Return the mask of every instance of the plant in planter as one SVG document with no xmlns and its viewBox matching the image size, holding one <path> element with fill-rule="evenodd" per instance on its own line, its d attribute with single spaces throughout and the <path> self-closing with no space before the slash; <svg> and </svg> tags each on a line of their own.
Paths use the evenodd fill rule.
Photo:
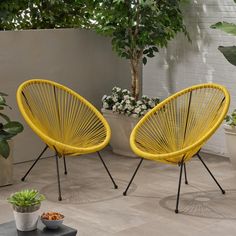
<svg viewBox="0 0 236 236">
<path fill-rule="evenodd" d="M 10 108 L 11 110 L 11 107 L 7 105 L 5 97 L 7 96 L 7 94 L 0 92 L 0 116 L 2 120 L 2 122 L 0 122 L 0 186 L 2 186 L 7 185 L 12 183 L 13 168 L 12 167 L 12 156 L 10 152 L 10 148 L 9 141 L 15 136 L 19 133 L 23 131 L 23 127 L 22 124 L 16 121 L 11 121 L 9 117 L 5 114 L 3 112 L 6 107 Z"/>
<path fill-rule="evenodd" d="M 160 48 L 166 47 L 169 41 L 174 38 L 178 32 L 184 32 L 188 38 L 188 35 L 183 20 L 182 13 L 180 9 L 180 4 L 181 0 L 167 0 L 163 1 L 149 0 L 103 0 L 105 1 L 89 0 L 90 14 L 89 20 L 90 24 L 90 28 L 103 35 L 110 36 L 112 39 L 113 50 L 121 57 L 129 60 L 131 72 L 131 96 L 138 100 L 140 93 L 140 65 L 142 61 L 144 65 L 147 63 L 147 58 L 153 58 Z"/>
<path fill-rule="evenodd" d="M 229 153 L 231 162 L 234 168 L 236 169 L 236 145 L 235 147 L 236 139 L 236 109 L 229 115 L 227 115 L 225 119 L 226 123 L 224 126 L 226 141 L 227 148 Z M 219 46 L 218 49 L 224 56 L 227 60 L 230 63 L 235 66 L 236 66 L 236 46 Z M 213 29 L 218 29 L 229 34 L 236 36 L 236 24 L 223 21 L 224 22 L 219 22 L 210 26 Z M 236 3 L 236 0 L 233 1 Z"/>
<path fill-rule="evenodd" d="M 114 98 L 114 87 L 111 96 L 103 97 L 103 113 L 111 126 L 112 132 L 111 144 L 113 151 L 119 154 L 133 156 L 129 146 L 129 138 L 131 131 L 139 118 L 133 119 L 131 117 L 139 117 L 145 114 L 151 108 L 144 102 L 145 98 L 139 99 L 141 94 L 140 90 L 141 64 L 146 64 L 149 58 L 154 57 L 158 52 L 160 48 L 166 47 L 169 41 L 174 38 L 178 32 L 183 32 L 188 38 L 188 35 L 183 20 L 182 13 L 180 9 L 180 0 L 167 0 L 163 1 L 149 0 L 103 0 L 105 1 L 89 0 L 90 20 L 90 28 L 103 35 L 111 37 L 113 50 L 121 57 L 130 61 L 131 81 L 131 93 L 123 96 L 130 96 L 131 98 L 122 100 L 116 104 L 110 104 L 112 96 Z M 129 116 L 121 117 L 116 114 L 125 114 Z M 156 104 L 156 100 L 147 98 L 152 102 Z M 113 116 L 108 110 L 114 110 Z M 129 106 L 126 102 L 130 102 Z M 132 109 L 130 106 L 132 103 Z"/>
<path fill-rule="evenodd" d="M 225 119 L 227 125 L 233 127 L 235 127 L 236 125 L 236 110 L 235 108 L 231 114 L 226 116 Z"/>
<path fill-rule="evenodd" d="M 131 96 L 131 92 L 126 89 L 122 89 L 118 87 L 114 87 L 112 90 L 112 94 L 108 96 L 104 95 L 102 99 L 103 107 L 102 111 L 104 115 L 107 119 L 109 123 L 112 128 L 112 135 L 110 143 L 113 149 L 113 152 L 119 154 L 129 156 L 135 156 L 135 154 L 130 150 L 129 141 L 128 139 L 131 131 L 138 121 L 140 117 L 146 114 L 150 110 L 159 102 L 159 98 L 150 98 L 143 95 L 140 100 L 135 100 L 135 98 Z M 119 115 L 122 114 L 122 116 Z"/>
<path fill-rule="evenodd" d="M 224 56 L 232 65 L 236 66 L 236 46 L 219 46 L 218 49 Z M 222 30 L 222 31 L 232 35 L 236 36 L 236 24 L 227 22 L 218 22 L 218 23 L 211 25 L 212 30 L 213 29 L 217 29 Z M 235 0 L 235 4 L 236 2 L 236 0 Z"/>
<path fill-rule="evenodd" d="M 235 147 L 236 139 L 236 108 L 233 112 L 225 117 L 226 124 L 224 124 L 224 129 L 225 133 L 226 141 L 227 148 L 230 156 L 230 160 L 232 164 L 232 165 L 236 170 L 236 145 Z"/>
<path fill-rule="evenodd" d="M 26 190 L 22 190 L 13 194 L 8 198 L 8 202 L 13 205 L 14 215 L 17 229 L 21 231 L 31 231 L 36 229 L 37 228 L 37 224 L 39 217 L 39 212 L 38 212 L 42 201 L 46 198 L 36 190 L 30 189 L 31 190 L 27 189 Z"/>
<path fill-rule="evenodd" d="M 140 117 L 144 115 L 150 110 L 156 106 L 159 102 L 159 98 L 150 98 L 147 96 L 143 95 L 141 99 L 140 100 L 136 100 L 131 96 L 131 92 L 130 91 L 126 89 L 122 89 L 118 87 L 114 87 L 112 90 L 112 94 L 108 96 L 106 95 L 103 96 L 102 101 L 103 105 L 103 109 L 112 110 L 112 111 L 117 113 L 122 114 L 136 118 Z"/>
</svg>

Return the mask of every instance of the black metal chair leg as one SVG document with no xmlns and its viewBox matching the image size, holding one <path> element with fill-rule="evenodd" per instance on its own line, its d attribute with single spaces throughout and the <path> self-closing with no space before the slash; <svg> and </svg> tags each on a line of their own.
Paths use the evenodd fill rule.
<svg viewBox="0 0 236 236">
<path fill-rule="evenodd" d="M 208 172 L 211 176 L 220 189 L 223 195 L 224 193 L 225 195 L 225 191 L 220 185 L 211 172 L 203 160 L 199 154 L 198 152 L 197 154 L 196 154 L 204 166 L 207 170 Z"/>
<path fill-rule="evenodd" d="M 187 174 L 186 167 L 186 163 L 184 163 L 184 167 L 185 181 L 186 186 L 188 183 Z"/>
<path fill-rule="evenodd" d="M 103 164 L 110 178 L 114 185 L 114 188 L 117 189 L 118 187 L 113 178 L 106 165 L 104 161 L 101 156 L 100 152 L 97 152 L 99 157 Z"/>
<path fill-rule="evenodd" d="M 63 155 L 64 167 L 64 174 L 67 175 L 67 167 L 65 157 L 65 155 Z"/>
<path fill-rule="evenodd" d="M 135 176 L 137 172 L 140 167 L 141 163 L 142 165 L 143 159 L 142 157 L 132 177 L 126 189 L 123 193 L 124 196 L 128 195 L 127 194 L 127 192 Z"/>
<path fill-rule="evenodd" d="M 178 213 L 179 211 L 178 212 L 179 200 L 181 186 L 182 176 L 182 171 L 184 163 L 183 159 L 180 164 L 180 172 L 179 181 L 178 190 L 177 197 L 176 206 L 175 213 Z"/>
<path fill-rule="evenodd" d="M 40 154 L 29 169 L 26 173 L 21 179 L 21 181 L 24 181 L 27 176 L 33 168 L 35 165 L 39 160 L 47 149 L 49 147 L 46 145 L 42 152 Z"/>
<path fill-rule="evenodd" d="M 58 192 L 59 196 L 58 194 L 58 200 L 61 201 L 62 200 L 61 193 L 60 178 L 59 168 L 58 159 L 58 155 L 56 152 L 55 157 L 56 161 L 57 175 L 58 188 Z"/>
</svg>

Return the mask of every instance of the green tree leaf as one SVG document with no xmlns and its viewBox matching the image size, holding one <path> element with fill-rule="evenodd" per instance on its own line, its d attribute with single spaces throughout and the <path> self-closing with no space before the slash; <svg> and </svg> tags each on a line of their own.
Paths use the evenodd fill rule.
<svg viewBox="0 0 236 236">
<path fill-rule="evenodd" d="M 8 94 L 1 92 L 0 91 L 0 96 L 8 96 Z"/>
<path fill-rule="evenodd" d="M 158 52 L 159 52 L 158 48 L 156 47 L 152 47 L 153 51 Z"/>
<path fill-rule="evenodd" d="M 145 57 L 143 57 L 143 61 L 142 59 L 144 65 L 146 65 L 147 61 L 147 58 Z"/>
<path fill-rule="evenodd" d="M 5 121 L 10 122 L 10 118 L 6 115 L 2 113 L 0 113 L 0 115 Z"/>
<path fill-rule="evenodd" d="M 10 150 L 9 144 L 8 144 L 6 140 L 1 140 L 0 143 L 0 155 L 2 155 L 5 159 L 9 156 Z"/>
<path fill-rule="evenodd" d="M 0 133 L 0 141 L 5 140 L 10 140 L 13 136 L 14 138 L 15 134 L 11 134 L 6 132 L 3 130 L 1 130 Z"/>
<path fill-rule="evenodd" d="M 219 46 L 218 48 L 224 56 L 232 65 L 236 66 L 236 46 Z"/>
<path fill-rule="evenodd" d="M 210 28 L 215 29 L 219 29 L 227 33 L 234 35 L 236 35 L 236 24 L 232 23 L 225 22 L 223 21 L 224 22 L 219 22 L 210 26 L 212 27 Z"/>
<path fill-rule="evenodd" d="M 2 106 L 6 106 L 6 101 L 4 97 L 0 95 L 0 105 Z"/>
<path fill-rule="evenodd" d="M 22 124 L 16 121 L 11 121 L 7 123 L 8 124 L 3 125 L 3 130 L 8 133 L 11 134 L 17 134 L 23 131 L 23 129 L 24 129 Z"/>
</svg>

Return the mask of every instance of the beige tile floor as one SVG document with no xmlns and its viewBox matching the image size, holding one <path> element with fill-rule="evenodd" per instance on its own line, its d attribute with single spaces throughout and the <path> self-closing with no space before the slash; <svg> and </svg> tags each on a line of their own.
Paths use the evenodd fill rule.
<svg viewBox="0 0 236 236">
<path fill-rule="evenodd" d="M 179 167 L 148 161 L 144 161 L 126 198 L 122 194 L 139 160 L 135 158 L 128 158 L 112 154 L 108 149 L 102 153 L 112 174 L 120 187 L 116 191 L 96 154 L 79 157 L 71 157 L 67 158 L 68 176 L 63 176 L 63 163 L 60 161 L 63 199 L 62 203 L 57 201 L 57 188 L 55 166 L 55 160 L 51 158 L 41 160 L 32 171 L 26 182 L 22 183 L 20 179 L 32 162 L 14 165 L 15 181 L 14 185 L 0 188 L 0 224 L 14 219 L 10 204 L 6 203 L 6 198 L 13 192 L 25 188 L 36 188 L 46 195 L 47 200 L 42 204 L 41 211 L 53 210 L 62 212 L 65 216 L 65 223 L 79 230 L 79 236 L 167 236 L 171 235 L 180 236 L 195 236 L 199 235 L 216 236 L 236 236 L 236 172 L 232 168 L 228 159 L 215 156 L 203 155 L 208 165 L 219 181 L 226 190 L 226 195 L 223 196 L 198 159 L 194 159 L 187 165 L 189 185 L 183 185 L 180 203 L 180 214 L 174 214 Z"/>
</svg>

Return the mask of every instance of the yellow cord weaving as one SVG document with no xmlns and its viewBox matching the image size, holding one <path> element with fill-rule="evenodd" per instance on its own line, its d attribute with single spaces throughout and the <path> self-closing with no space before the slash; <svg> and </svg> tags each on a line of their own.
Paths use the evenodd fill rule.
<svg viewBox="0 0 236 236">
<path fill-rule="evenodd" d="M 111 133 L 109 125 L 98 110 L 86 100 L 75 92 L 64 86 L 51 81 L 39 79 L 35 79 L 24 82 L 18 89 L 17 96 L 17 100 L 19 108 L 25 120 L 33 130 L 50 148 L 55 149 L 60 155 L 77 155 L 99 151 L 107 145 L 110 139 Z"/>
<path fill-rule="evenodd" d="M 185 162 L 190 159 L 193 155 L 197 153 L 204 144 L 216 130 L 222 122 L 228 110 L 230 99 L 229 93 L 224 87 L 217 84 L 201 84 L 183 90 L 171 96 L 159 104 L 149 112 L 141 119 L 132 132 L 130 138 L 130 143 L 131 147 L 136 154 L 144 158 L 167 163 L 177 164 L 181 162 L 183 157 Z"/>
</svg>

